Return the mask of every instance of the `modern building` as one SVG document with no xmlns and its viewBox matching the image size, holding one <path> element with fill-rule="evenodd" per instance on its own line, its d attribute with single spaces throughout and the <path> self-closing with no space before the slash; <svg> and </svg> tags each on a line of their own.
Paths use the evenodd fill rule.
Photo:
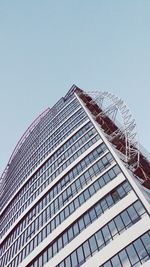
<svg viewBox="0 0 150 267">
<path fill-rule="evenodd" d="M 150 175 L 150 164 L 147 156 L 140 151 L 136 133 L 135 122 L 132 118 L 128 108 L 120 99 L 108 93 L 93 92 L 87 93 L 73 85 L 65 97 L 61 98 L 52 108 L 48 109 L 37 118 L 27 130 L 18 143 L 1 178 L 1 267 L 75 267 L 79 266 L 88 267 L 111 267 L 150 266 L 150 220 L 149 215 L 150 207 L 149 203 Z M 118 114 L 122 120 L 122 125 L 117 118 Z"/>
</svg>

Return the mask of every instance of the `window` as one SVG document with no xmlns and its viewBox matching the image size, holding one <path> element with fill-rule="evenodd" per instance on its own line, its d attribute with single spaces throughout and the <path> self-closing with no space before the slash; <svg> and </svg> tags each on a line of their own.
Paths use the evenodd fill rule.
<svg viewBox="0 0 150 267">
<path fill-rule="evenodd" d="M 119 232 L 120 232 L 124 229 L 124 225 L 120 217 L 121 216 L 117 216 L 114 220 L 115 223 Z"/>
<path fill-rule="evenodd" d="M 137 201 L 134 205 L 134 207 L 140 216 L 141 215 L 145 212 L 145 210 L 143 206 L 140 202 L 141 201 Z"/>
<path fill-rule="evenodd" d="M 91 209 L 90 213 L 89 211 L 91 220 L 92 221 L 96 218 L 96 214 L 94 209 Z"/>
<path fill-rule="evenodd" d="M 68 236 L 70 242 L 73 238 L 73 231 L 72 226 L 68 231 Z"/>
<path fill-rule="evenodd" d="M 148 234 L 146 232 L 146 234 L 141 237 L 143 238 L 141 238 L 143 243 L 145 246 L 148 253 L 150 254 L 150 238 Z"/>
<path fill-rule="evenodd" d="M 73 227 L 74 235 L 76 236 L 79 232 L 79 228 L 77 223 L 75 223 Z"/>
<path fill-rule="evenodd" d="M 108 195 L 106 198 L 107 203 L 108 207 L 112 206 L 113 204 L 113 200 L 111 195 Z"/>
<path fill-rule="evenodd" d="M 83 264 L 85 260 L 84 257 L 83 251 L 82 247 L 80 247 L 77 249 L 77 253 L 79 265 Z M 69 267 L 71 265 L 65 265 Z"/>
<path fill-rule="evenodd" d="M 133 266 L 136 262 L 140 261 L 139 260 L 138 257 L 134 248 L 132 244 L 128 246 L 126 250 L 130 260 Z"/>
<path fill-rule="evenodd" d="M 125 211 L 121 213 L 121 217 L 125 225 L 125 226 L 129 226 L 131 224 L 131 220 L 127 212 L 128 211 Z"/>
<path fill-rule="evenodd" d="M 108 228 L 109 227 L 112 237 L 114 237 L 117 233 L 117 231 L 116 226 L 113 220 L 108 224 Z"/>
<path fill-rule="evenodd" d="M 132 206 L 128 208 L 128 212 L 130 217 L 132 220 L 133 221 L 137 219 L 138 215 L 134 208 L 132 207 L 134 206 Z"/>
<path fill-rule="evenodd" d="M 113 257 L 112 262 L 111 260 L 113 267 L 120 267 L 121 264 L 120 263 L 119 257 L 116 255 L 117 256 Z"/>
<path fill-rule="evenodd" d="M 120 199 L 119 196 L 118 192 L 114 190 L 111 192 L 111 194 L 112 198 L 115 203 Z"/>
<path fill-rule="evenodd" d="M 95 236 L 92 236 L 89 240 L 89 242 L 91 250 L 92 253 L 97 250 L 97 245 L 96 241 Z"/>
<path fill-rule="evenodd" d="M 98 245 L 98 247 L 99 249 L 103 247 L 104 245 L 104 241 L 101 231 L 99 231 L 95 234 Z"/>
<path fill-rule="evenodd" d="M 84 220 L 86 227 L 89 223 L 90 225 L 91 219 L 90 221 L 90 217 L 88 213 L 84 215 Z"/>
<path fill-rule="evenodd" d="M 102 210 L 102 209 L 99 203 L 95 206 L 96 213 L 97 215 L 98 216 L 103 213 Z"/>
<path fill-rule="evenodd" d="M 122 266 L 126 267 L 130 267 L 131 265 L 126 252 L 125 250 L 124 250 L 120 252 L 119 255 L 120 261 L 121 259 Z"/>
<path fill-rule="evenodd" d="M 85 257 L 86 259 L 89 255 L 90 257 L 91 252 L 90 251 L 89 245 L 87 240 L 83 245 L 83 248 Z"/>
<path fill-rule="evenodd" d="M 66 258 L 65 261 L 65 266 L 68 267 L 66 266 L 71 266 L 70 256 Z M 64 266 L 63 264 L 62 266 Z M 61 267 L 61 266 L 60 265 L 60 267 Z"/>
<path fill-rule="evenodd" d="M 75 267 L 77 266 L 77 255 L 75 250 L 71 255 L 71 259 L 72 265 L 70 266 Z M 67 265 L 66 264 L 66 266 L 67 266 Z"/>
<path fill-rule="evenodd" d="M 104 264 L 103 267 L 112 267 L 111 263 L 109 262 L 108 262 Z"/>
<path fill-rule="evenodd" d="M 102 232 L 105 242 L 108 243 L 108 242 L 111 238 L 110 232 L 107 225 L 106 226 L 102 228 Z"/>
<path fill-rule="evenodd" d="M 141 259 L 145 259 L 143 258 L 147 257 L 147 253 L 140 239 L 139 239 L 135 241 L 134 244 L 136 250 L 140 258 Z"/>
<path fill-rule="evenodd" d="M 57 253 L 58 249 L 57 251 L 57 242 L 54 242 L 53 245 L 53 256 Z"/>
<path fill-rule="evenodd" d="M 63 236 L 63 241 L 64 247 L 66 243 L 67 244 L 68 243 L 67 238 L 68 240 L 67 235 L 67 233 L 64 233 Z"/>
<path fill-rule="evenodd" d="M 47 261 L 47 251 L 45 251 L 43 255 L 43 263 L 45 264 Z"/>
</svg>

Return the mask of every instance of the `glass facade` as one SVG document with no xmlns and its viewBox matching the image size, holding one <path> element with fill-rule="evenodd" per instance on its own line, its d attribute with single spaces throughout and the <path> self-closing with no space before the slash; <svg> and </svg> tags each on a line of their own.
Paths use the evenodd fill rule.
<svg viewBox="0 0 150 267">
<path fill-rule="evenodd" d="M 148 211 L 129 179 L 122 169 L 116 151 L 112 152 L 109 145 L 103 138 L 103 132 L 97 125 L 94 117 L 78 96 L 74 87 L 62 98 L 43 116 L 24 140 L 14 156 L 4 177 L 3 190 L 1 201 L 1 236 L 0 267 L 14 267 L 21 266 L 40 267 L 44 266 L 59 267 L 78 267 L 93 259 L 93 266 L 99 267 L 116 266 L 140 266 L 149 260 L 150 252 L 149 232 L 146 230 L 136 237 L 134 232 L 138 225 L 148 219 Z M 133 231 L 133 240 L 122 249 L 117 249 L 113 256 L 102 262 L 94 263 L 94 259 L 109 246 L 121 238 L 124 233 L 128 233 L 129 229 Z M 92 233 L 87 229 L 92 229 Z M 108 213 L 110 218 L 108 221 Z"/>
</svg>

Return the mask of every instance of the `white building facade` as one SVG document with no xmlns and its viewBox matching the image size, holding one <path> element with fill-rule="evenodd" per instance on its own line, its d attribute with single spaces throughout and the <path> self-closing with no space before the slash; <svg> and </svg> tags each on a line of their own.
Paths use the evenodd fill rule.
<svg viewBox="0 0 150 267">
<path fill-rule="evenodd" d="M 48 109 L 32 124 L 18 143 L 3 174 L 1 185 L 1 267 L 43 267 L 80 267 L 111 267 L 150 266 L 150 221 L 149 214 L 150 210 L 149 199 L 149 177 L 150 168 L 149 162 L 141 161 L 144 167 L 139 178 L 123 161 L 119 152 L 110 141 L 101 125 L 96 121 L 96 114 L 91 111 L 83 100 L 87 95 L 74 85 L 66 95 L 57 102 L 52 109 Z"/>
</svg>

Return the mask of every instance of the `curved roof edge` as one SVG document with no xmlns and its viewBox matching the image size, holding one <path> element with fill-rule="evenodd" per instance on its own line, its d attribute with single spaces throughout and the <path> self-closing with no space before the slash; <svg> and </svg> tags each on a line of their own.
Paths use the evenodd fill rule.
<svg viewBox="0 0 150 267">
<path fill-rule="evenodd" d="M 0 192 L 2 189 L 2 184 L 6 175 L 10 165 L 13 159 L 19 150 L 21 146 L 22 146 L 26 139 L 43 117 L 51 110 L 52 110 L 57 103 L 51 108 L 48 108 L 41 113 L 31 124 L 24 133 L 18 142 L 13 151 L 5 168 L 0 178 L 0 187 L 1 185 Z M 67 100 L 70 95 L 77 89 L 78 89 L 82 90 L 75 85 L 74 83 L 69 90 L 63 98 L 65 100 Z"/>
<path fill-rule="evenodd" d="M 30 125 L 24 133 L 18 142 L 13 151 L 5 168 L 0 178 L 0 184 L 2 183 L 3 179 L 7 173 L 9 167 L 14 157 L 17 153 L 22 145 L 25 141 L 26 139 L 29 135 L 34 129 L 36 126 L 41 120 L 50 110 L 50 108 L 48 108 L 42 112 Z"/>
</svg>

